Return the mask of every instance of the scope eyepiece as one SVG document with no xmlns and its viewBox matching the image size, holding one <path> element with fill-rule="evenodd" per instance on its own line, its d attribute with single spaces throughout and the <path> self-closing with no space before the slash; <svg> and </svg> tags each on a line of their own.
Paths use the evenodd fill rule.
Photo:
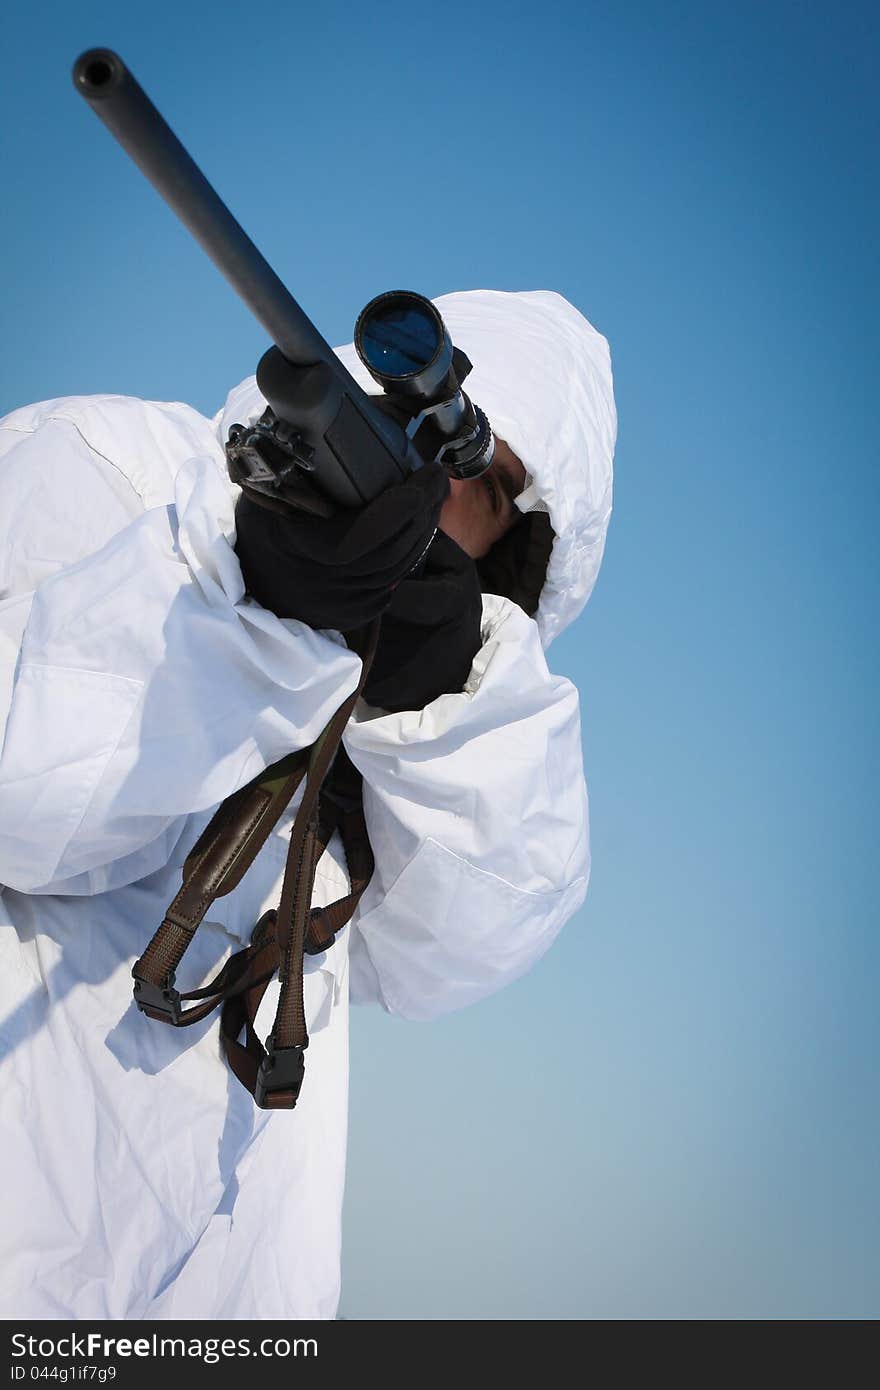
<svg viewBox="0 0 880 1390">
<path fill-rule="evenodd" d="M 465 354 L 455 347 L 440 313 L 429 299 L 412 291 L 392 291 L 377 296 L 366 305 L 356 322 L 354 340 L 359 358 L 392 403 L 409 421 L 407 432 L 425 459 L 441 463 L 454 478 L 476 478 L 491 464 L 494 448 L 491 429 L 485 415 L 460 388 L 472 366 Z"/>
<path fill-rule="evenodd" d="M 453 346 L 442 318 L 430 300 L 414 292 L 395 291 L 382 294 L 371 300 L 359 315 L 355 328 L 355 347 L 362 361 L 375 380 L 392 394 L 430 402 L 459 388 L 457 382 L 447 383 L 453 364 Z"/>
</svg>

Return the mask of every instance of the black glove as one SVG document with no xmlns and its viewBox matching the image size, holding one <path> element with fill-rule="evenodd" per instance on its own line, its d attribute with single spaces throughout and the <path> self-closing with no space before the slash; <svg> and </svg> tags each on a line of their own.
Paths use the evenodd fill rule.
<svg viewBox="0 0 880 1390">
<path fill-rule="evenodd" d="M 416 566 L 428 547 L 450 486 L 444 469 L 427 464 L 359 509 L 340 509 L 330 516 L 316 516 L 272 504 L 267 508 L 243 491 L 236 506 L 236 549 L 247 590 L 264 606 L 279 616 L 297 618 L 315 628 L 335 628 L 344 632 L 363 626 L 386 608 L 396 585 Z"/>
<path fill-rule="evenodd" d="M 474 657 L 482 645 L 481 632 L 482 598 L 476 565 L 454 541 L 439 531 L 417 576 L 404 579 L 395 590 L 390 606 L 383 616 L 377 652 L 364 689 L 365 700 L 390 712 L 420 709 L 442 694 L 460 692 L 468 677 Z"/>
</svg>

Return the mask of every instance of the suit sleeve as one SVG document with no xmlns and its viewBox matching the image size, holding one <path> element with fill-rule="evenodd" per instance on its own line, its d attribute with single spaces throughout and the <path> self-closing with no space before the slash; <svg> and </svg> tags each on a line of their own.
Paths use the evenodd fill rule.
<svg viewBox="0 0 880 1390">
<path fill-rule="evenodd" d="M 137 881 L 165 864 L 189 814 L 209 809 L 289 750 L 310 744 L 357 682 L 360 661 L 334 638 L 271 615 L 247 598 L 233 546 L 233 502 L 209 424 L 182 407 L 105 401 L 97 418 L 90 402 L 63 402 L 0 422 L 0 512 L 8 535 L 5 595 L 0 608 L 0 882 L 24 892 L 89 894 Z"/>
<path fill-rule="evenodd" d="M 387 714 L 362 704 L 346 735 L 346 748 L 364 777 L 364 806 L 377 866 L 351 937 L 353 1002 L 380 1002 L 389 1012 L 425 1020 L 480 1000 L 523 974 L 541 956 L 585 897 L 589 873 L 588 810 L 583 770 L 577 691 L 569 681 L 549 673 L 535 624 L 508 600 L 485 596 L 482 646 L 463 692 L 439 697 L 419 713 Z"/>
</svg>

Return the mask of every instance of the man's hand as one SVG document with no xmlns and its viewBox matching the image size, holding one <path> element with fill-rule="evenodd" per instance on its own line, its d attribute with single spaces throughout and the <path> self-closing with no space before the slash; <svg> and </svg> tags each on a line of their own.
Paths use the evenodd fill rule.
<svg viewBox="0 0 880 1390">
<path fill-rule="evenodd" d="M 236 506 L 237 552 L 247 589 L 257 601 L 280 617 L 295 617 L 315 628 L 333 628 L 346 632 L 364 625 L 386 609 L 396 588 L 423 558 L 437 527 L 441 507 L 449 492 L 449 480 L 440 466 L 426 465 L 360 509 L 341 509 L 329 518 L 267 508 L 243 492 Z"/>
</svg>

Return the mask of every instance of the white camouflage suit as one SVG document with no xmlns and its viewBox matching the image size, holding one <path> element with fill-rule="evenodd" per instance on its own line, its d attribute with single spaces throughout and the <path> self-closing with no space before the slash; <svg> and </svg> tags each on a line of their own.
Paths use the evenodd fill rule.
<svg viewBox="0 0 880 1390">
<path fill-rule="evenodd" d="M 453 339 L 475 363 L 467 389 L 526 467 L 557 533 L 536 618 L 506 599 L 485 595 L 481 647 L 463 691 L 441 696 L 419 712 L 388 714 L 360 702 L 344 744 L 363 777 L 365 812 L 377 867 L 355 918 L 326 953 L 306 959 L 305 998 L 310 1039 L 302 1094 L 295 1111 L 260 1111 L 220 1056 L 216 1016 L 182 1032 L 148 1020 L 133 1007 L 131 969 L 179 888 L 184 858 L 218 803 L 289 751 L 311 744 L 357 681 L 360 663 L 336 635 L 278 618 L 246 596 L 233 544 L 236 490 L 227 478 L 223 447 L 230 424 L 255 418 L 264 407 L 251 377 L 212 421 L 186 406 L 110 396 L 56 399 L 15 411 L 0 422 L 0 1086 L 3 1205 L 0 1316 L 74 1320 L 334 1318 L 338 1300 L 348 1078 L 348 1002 L 375 1002 L 403 1017 L 426 1020 L 485 997 L 529 969 L 584 899 L 590 867 L 577 690 L 548 670 L 543 649 L 580 612 L 597 578 L 609 516 L 616 420 L 607 342 L 558 294 L 475 291 L 437 300 Z M 195 988 L 248 939 L 257 918 L 278 901 L 291 808 L 236 891 L 214 903 L 179 971 L 178 988 Z M 319 863 L 314 902 L 323 906 L 348 891 L 337 838 Z M 376 390 L 349 346 L 339 354 L 367 389 Z M 270 991 L 259 1018 L 262 1037 L 270 1028 L 277 995 Z"/>
</svg>

